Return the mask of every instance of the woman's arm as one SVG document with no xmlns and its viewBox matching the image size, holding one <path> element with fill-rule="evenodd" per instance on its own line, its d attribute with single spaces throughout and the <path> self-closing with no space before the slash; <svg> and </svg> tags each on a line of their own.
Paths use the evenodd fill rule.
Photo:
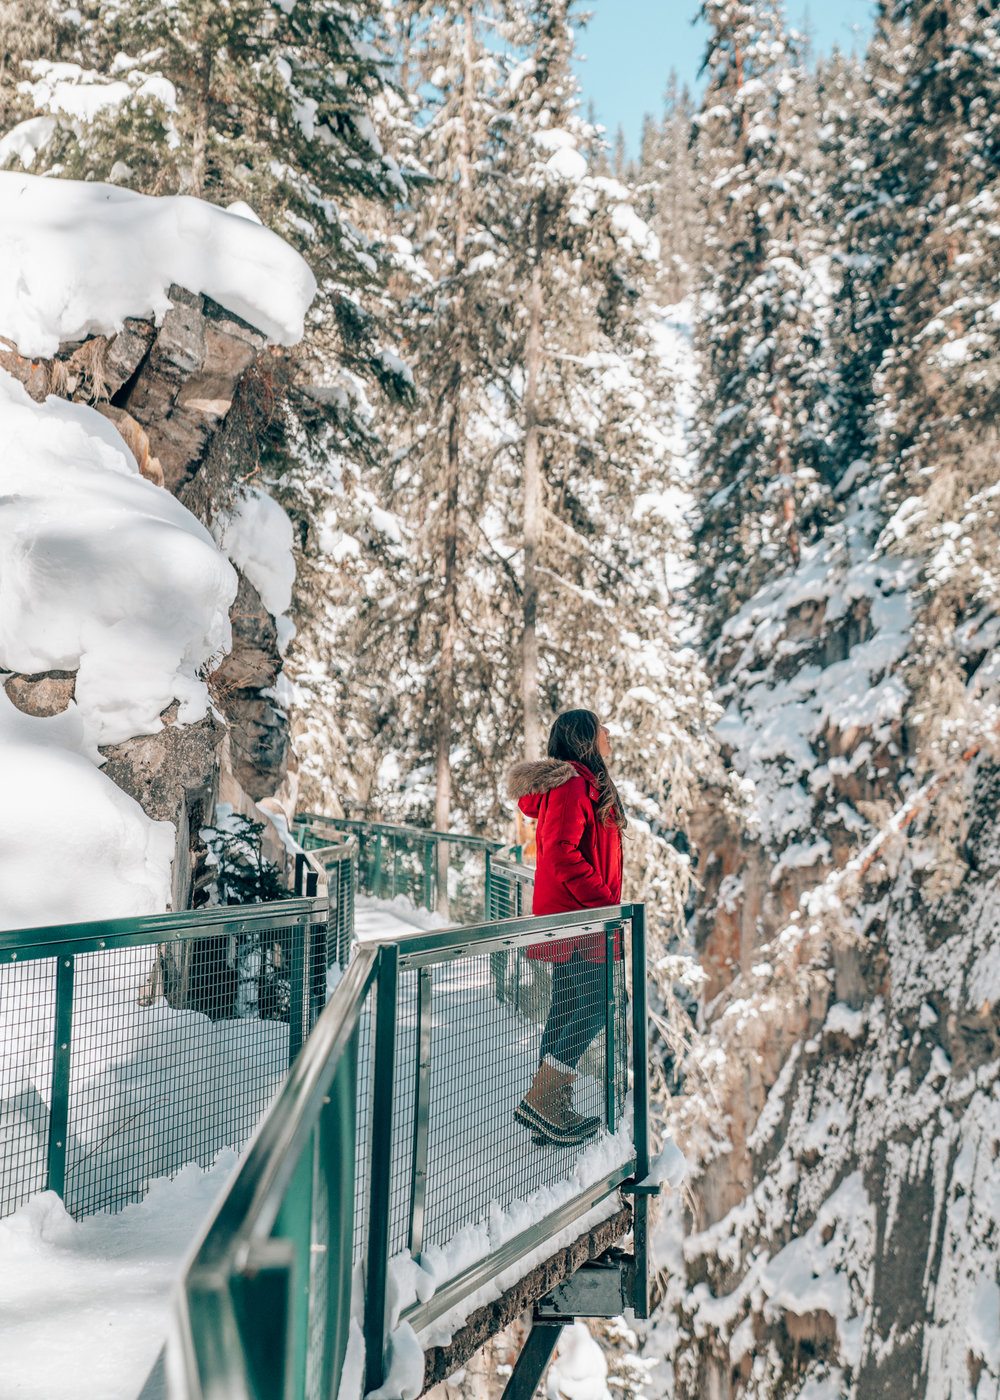
<svg viewBox="0 0 1000 1400">
<path fill-rule="evenodd" d="M 599 873 L 583 854 L 580 847 L 586 829 L 588 810 L 592 811 L 584 781 L 578 778 L 556 788 L 549 794 L 547 817 L 547 847 L 556 875 L 584 907 L 600 907 L 616 903 L 609 888 Z"/>
</svg>

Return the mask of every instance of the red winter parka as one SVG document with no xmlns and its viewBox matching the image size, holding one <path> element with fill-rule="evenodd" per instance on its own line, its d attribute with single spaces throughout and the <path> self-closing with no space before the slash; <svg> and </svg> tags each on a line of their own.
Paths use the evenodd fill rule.
<svg viewBox="0 0 1000 1400">
<path fill-rule="evenodd" d="M 524 815 L 537 822 L 536 837 L 537 855 L 532 912 L 536 916 L 617 905 L 622 895 L 622 844 L 618 827 L 601 823 L 597 816 L 598 787 L 593 774 L 583 763 L 549 758 L 515 765 L 509 776 L 509 791 Z M 576 950 L 588 961 L 604 962 L 604 938 L 594 933 L 575 939 L 550 942 L 525 950 L 529 959 L 566 962 Z M 616 938 L 616 958 L 621 956 Z"/>
</svg>

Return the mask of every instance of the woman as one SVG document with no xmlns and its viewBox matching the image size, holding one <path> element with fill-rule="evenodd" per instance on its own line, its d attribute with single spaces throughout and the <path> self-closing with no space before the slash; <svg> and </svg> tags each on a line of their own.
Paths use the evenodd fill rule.
<svg viewBox="0 0 1000 1400">
<path fill-rule="evenodd" d="M 523 814 L 535 820 L 537 853 L 532 913 L 537 916 L 618 905 L 622 886 L 622 831 L 627 825 L 622 803 L 606 766 L 612 752 L 607 728 L 589 710 L 570 710 L 557 717 L 548 739 L 548 759 L 517 764 L 509 775 L 509 791 Z M 573 939 L 542 943 L 526 950 L 526 958 L 552 962 L 552 998 L 540 1048 L 540 1065 L 528 1092 L 515 1111 L 515 1119 L 543 1140 L 559 1145 L 582 1142 L 597 1132 L 600 1119 L 578 1115 L 571 1105 L 577 1063 L 606 1020 L 605 945 L 602 935 L 592 934 Z"/>
</svg>

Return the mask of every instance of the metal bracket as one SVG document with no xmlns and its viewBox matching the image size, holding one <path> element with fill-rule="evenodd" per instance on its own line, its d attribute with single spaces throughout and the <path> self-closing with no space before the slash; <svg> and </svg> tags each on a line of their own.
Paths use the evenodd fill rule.
<svg viewBox="0 0 1000 1400">
<path fill-rule="evenodd" d="M 622 1183 L 619 1189 L 623 1195 L 644 1196 L 659 1196 L 662 1191 L 662 1183 L 637 1182 L 630 1180 Z"/>
<path fill-rule="evenodd" d="M 582 1265 L 576 1272 L 537 1301 L 535 1312 L 538 1321 L 568 1322 L 577 1317 L 616 1317 L 633 1304 L 635 1262 L 632 1255 L 612 1249 L 593 1262 Z"/>
</svg>

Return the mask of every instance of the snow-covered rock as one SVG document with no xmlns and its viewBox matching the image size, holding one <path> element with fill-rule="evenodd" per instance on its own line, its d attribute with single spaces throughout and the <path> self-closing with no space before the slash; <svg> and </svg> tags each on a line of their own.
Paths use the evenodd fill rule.
<svg viewBox="0 0 1000 1400">
<path fill-rule="evenodd" d="M 546 1381 L 546 1394 L 549 1400 L 610 1400 L 610 1392 L 607 1385 L 607 1363 L 600 1346 L 592 1336 L 584 1322 L 578 1320 L 563 1330 L 560 1336 L 555 1357 L 548 1370 Z"/>
<path fill-rule="evenodd" d="M 0 810 L 0 928 L 39 926 L 98 918 L 110 918 L 159 913 L 168 905 L 175 833 L 172 823 L 150 820 L 138 803 L 103 774 L 84 754 L 83 724 L 77 709 L 47 719 L 20 714 L 0 688 L 0 772 L 3 776 Z"/>
<path fill-rule="evenodd" d="M 293 527 L 290 520 L 280 504 L 259 487 L 253 486 L 238 498 L 229 512 L 217 521 L 214 532 L 223 550 L 255 587 L 268 611 L 277 617 L 287 613 L 290 606 L 295 575 Z"/>
<path fill-rule="evenodd" d="M 228 649 L 230 638 L 229 608 L 236 593 L 236 576 L 202 525 L 173 496 L 142 478 L 134 459 L 114 426 L 91 408 L 53 398 L 36 405 L 20 385 L 0 369 L 0 431 L 5 448 L 0 468 L 0 666 L 9 672 L 77 671 L 75 702 L 90 750 L 162 728 L 159 716 L 176 698 L 181 722 L 202 718 L 208 707 L 208 689 L 198 673 L 212 657 Z"/>
<path fill-rule="evenodd" d="M 169 289 L 174 284 L 206 295 L 284 346 L 301 339 L 305 313 L 316 291 L 315 279 L 304 260 L 280 237 L 248 219 L 192 197 L 148 197 L 113 185 L 57 180 L 0 171 L 0 335 L 13 341 L 23 356 L 51 357 L 62 343 L 120 330 L 127 317 L 162 317 L 170 306 Z"/>
</svg>

